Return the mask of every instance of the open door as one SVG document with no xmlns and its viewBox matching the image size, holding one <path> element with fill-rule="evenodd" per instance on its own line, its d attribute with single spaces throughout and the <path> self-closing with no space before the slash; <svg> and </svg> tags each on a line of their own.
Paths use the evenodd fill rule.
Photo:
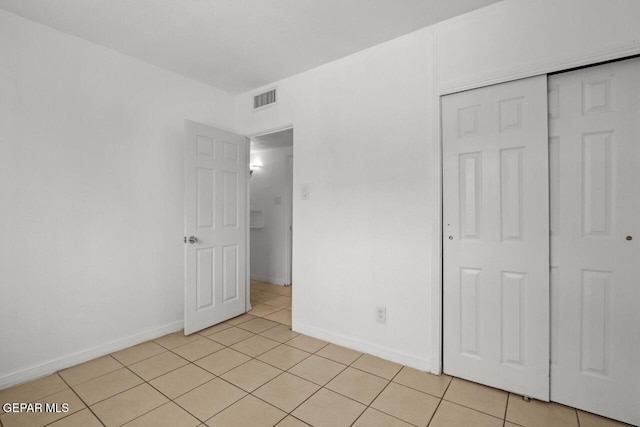
<svg viewBox="0 0 640 427">
<path fill-rule="evenodd" d="M 547 117 L 547 76 L 539 76 L 449 95 L 442 98 L 443 160 L 443 188 L 444 372 L 455 376 L 542 400 L 549 401 L 549 207 Z"/>
<path fill-rule="evenodd" d="M 184 331 L 187 335 L 246 312 L 248 308 L 246 304 L 247 274 L 247 207 L 248 143 L 245 137 L 220 130 L 193 121 L 185 121 L 185 149 L 184 153 L 185 171 L 185 311 Z"/>
</svg>

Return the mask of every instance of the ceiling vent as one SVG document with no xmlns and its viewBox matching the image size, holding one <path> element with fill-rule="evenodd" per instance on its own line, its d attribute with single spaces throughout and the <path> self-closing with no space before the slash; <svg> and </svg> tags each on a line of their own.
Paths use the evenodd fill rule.
<svg viewBox="0 0 640 427">
<path fill-rule="evenodd" d="M 266 92 L 254 96 L 254 110 L 256 110 L 276 103 L 277 98 L 276 97 L 276 89 L 273 89 Z"/>
</svg>

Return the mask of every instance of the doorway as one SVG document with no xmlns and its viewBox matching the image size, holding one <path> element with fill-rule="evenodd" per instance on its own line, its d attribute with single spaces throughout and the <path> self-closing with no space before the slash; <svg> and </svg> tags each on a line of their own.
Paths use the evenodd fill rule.
<svg viewBox="0 0 640 427">
<path fill-rule="evenodd" d="M 547 395 L 551 400 L 633 424 L 640 424 L 640 411 L 635 403 L 640 390 L 637 356 L 640 352 L 637 326 L 640 322 L 640 293 L 634 273 L 640 250 L 636 242 L 640 204 L 636 189 L 640 179 L 640 145 L 640 59 L 634 58 L 552 75 L 533 77 L 546 83 L 535 92 L 546 99 L 545 105 L 534 107 L 524 95 L 499 97 L 504 87 L 522 85 L 527 79 L 443 97 L 443 247 L 444 371 L 520 394 L 533 396 L 517 376 L 541 368 L 547 367 Z M 516 268 L 509 264 L 514 256 L 532 242 L 530 231 L 537 238 L 551 236 L 546 247 L 546 280 L 533 280 L 527 269 L 533 265 L 530 261 Z M 546 162 L 534 169 L 525 157 L 533 151 L 504 125 L 550 128 L 535 148 L 549 151 Z M 550 202 L 542 204 L 543 229 L 533 227 L 524 207 L 533 190 Z M 489 380 L 476 377 L 491 370 L 511 372 L 503 380 L 493 375 Z M 538 187 L 528 189 L 528 174 L 536 173 Z M 550 295 L 546 300 L 531 298 L 531 292 Z M 524 158 L 513 156 L 514 148 L 522 151 Z M 504 244 L 509 246 L 508 254 L 498 253 Z M 479 262 L 488 257 L 497 265 Z"/>
<path fill-rule="evenodd" d="M 249 189 L 250 219 L 250 250 L 251 308 L 250 314 L 291 325 L 292 261 L 292 238 L 293 228 L 292 224 L 293 154 L 293 128 L 253 137 L 250 142 L 250 172 Z"/>
</svg>

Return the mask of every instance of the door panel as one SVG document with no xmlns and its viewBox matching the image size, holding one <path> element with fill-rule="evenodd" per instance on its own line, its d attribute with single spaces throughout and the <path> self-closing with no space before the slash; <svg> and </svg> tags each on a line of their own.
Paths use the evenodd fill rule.
<svg viewBox="0 0 640 427">
<path fill-rule="evenodd" d="M 640 290 L 636 270 L 640 257 L 640 224 L 640 198 L 638 194 L 640 181 L 640 60 L 633 59 L 550 76 L 548 84 L 555 94 L 549 98 L 550 111 L 555 111 L 549 118 L 552 167 L 551 182 L 552 193 L 551 208 L 553 223 L 551 241 L 552 287 L 553 291 L 551 393 L 552 400 L 640 426 L 640 368 L 638 363 L 640 351 Z"/>
<path fill-rule="evenodd" d="M 219 130 L 195 122 L 185 121 L 185 177 L 186 181 L 185 204 L 185 237 L 194 236 L 198 241 L 185 243 L 185 333 L 189 334 L 246 312 L 246 202 L 247 198 L 246 181 L 248 172 L 247 143 L 244 137 Z"/>
<path fill-rule="evenodd" d="M 443 131 L 443 174 L 444 371 L 449 374 L 543 400 L 549 400 L 549 208 L 546 76 L 531 78 L 442 97 Z"/>
</svg>

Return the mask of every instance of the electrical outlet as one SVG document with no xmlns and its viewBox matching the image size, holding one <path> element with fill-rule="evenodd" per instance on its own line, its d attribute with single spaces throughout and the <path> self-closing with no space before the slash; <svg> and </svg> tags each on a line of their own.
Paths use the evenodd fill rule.
<svg viewBox="0 0 640 427">
<path fill-rule="evenodd" d="M 382 323 L 386 323 L 386 307 L 376 307 L 376 321 Z"/>
</svg>

